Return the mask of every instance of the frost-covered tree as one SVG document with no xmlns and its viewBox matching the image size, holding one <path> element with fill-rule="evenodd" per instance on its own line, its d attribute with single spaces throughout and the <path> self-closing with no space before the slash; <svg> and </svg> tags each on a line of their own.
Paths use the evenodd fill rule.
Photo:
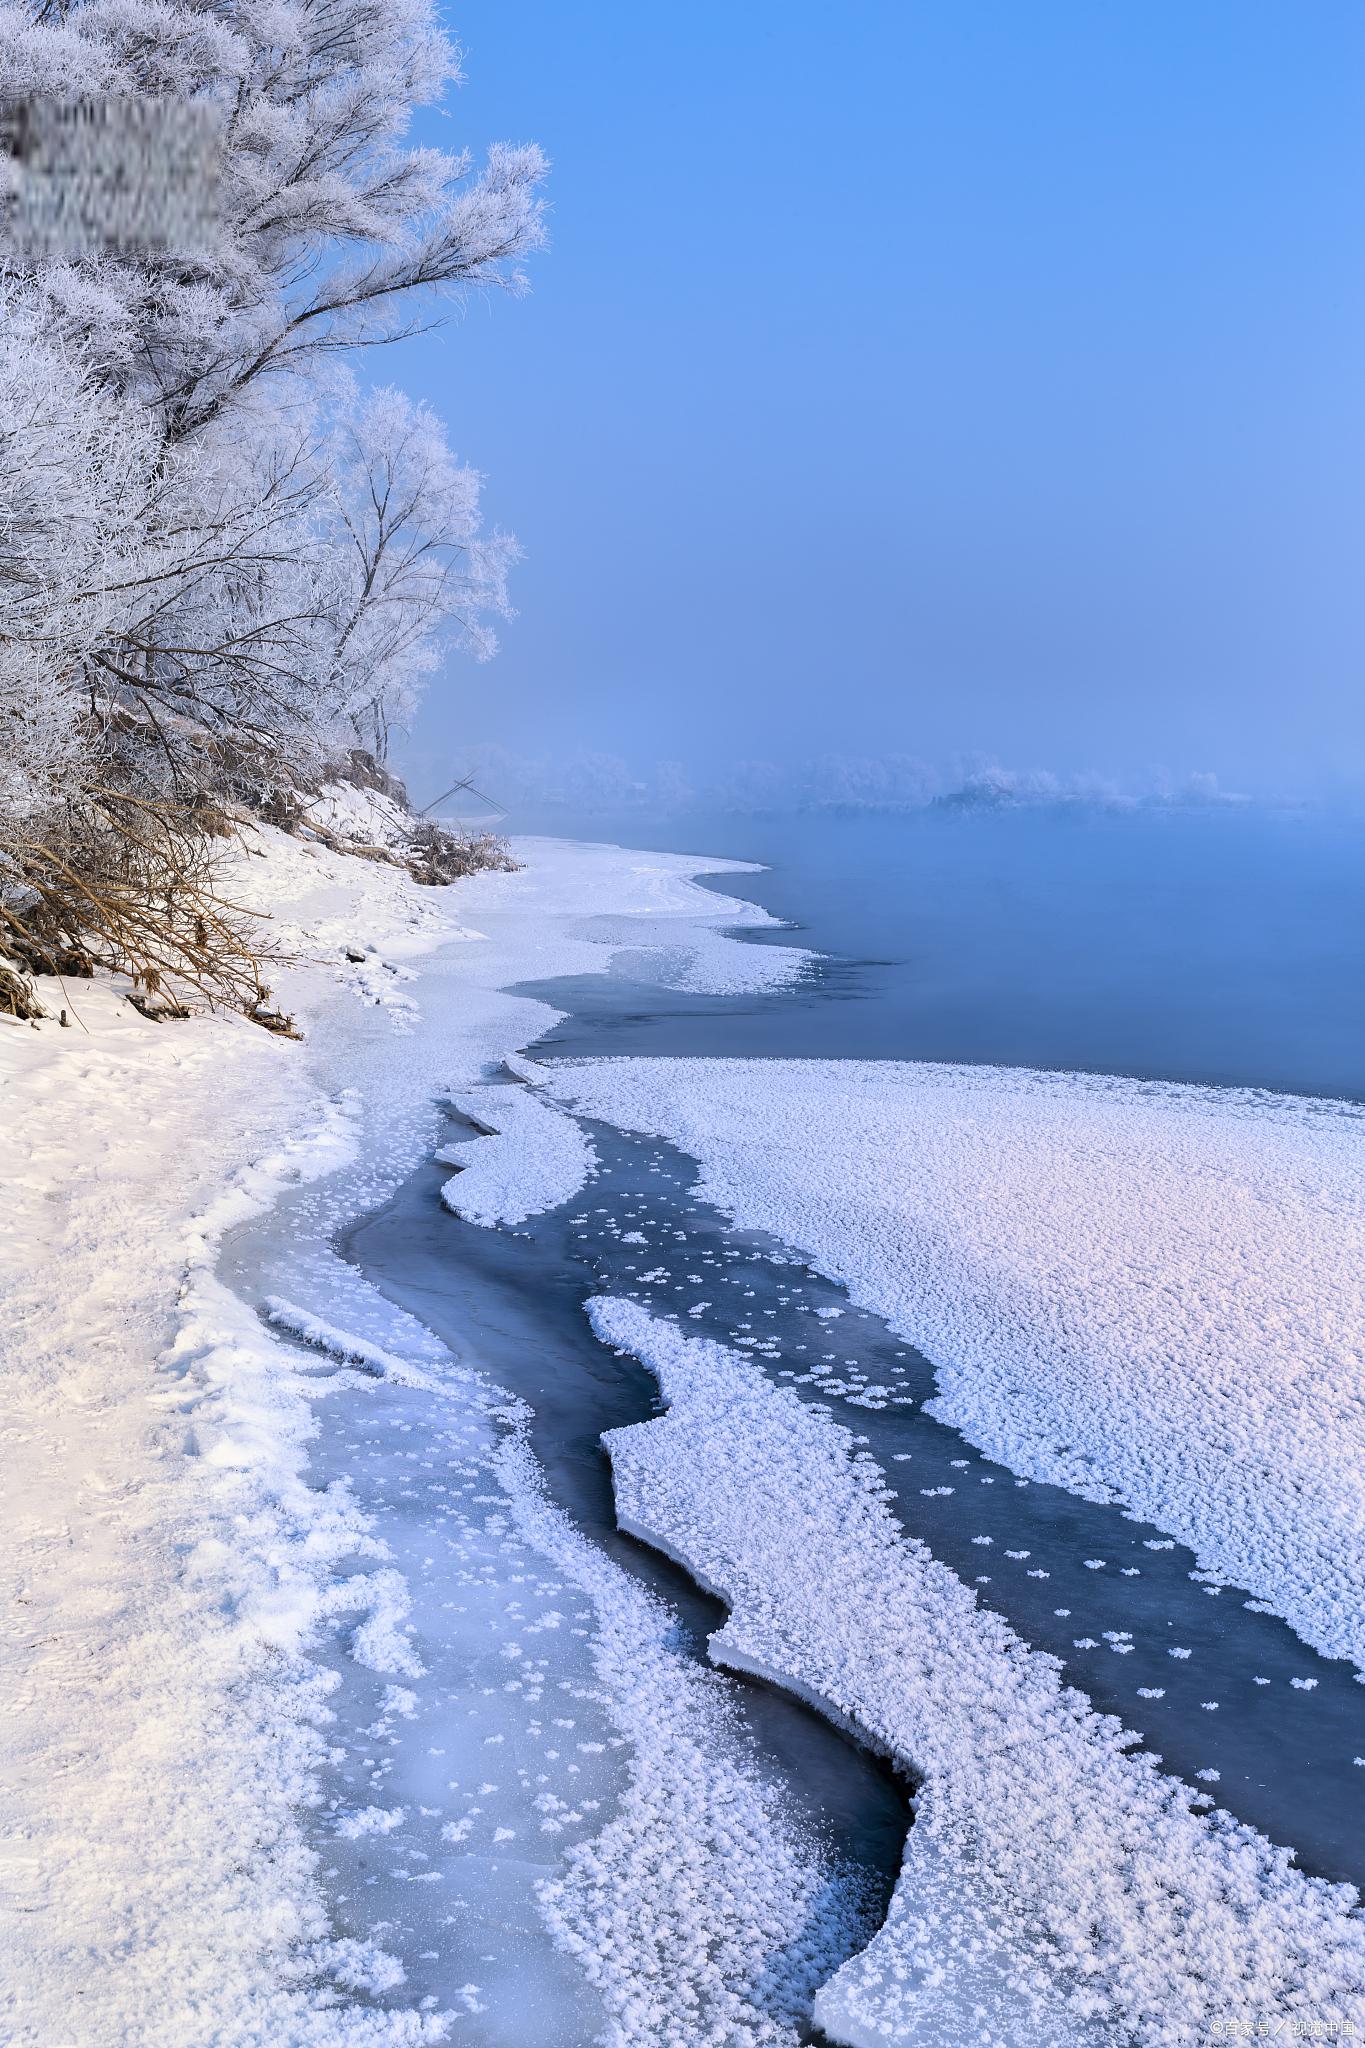
<svg viewBox="0 0 1365 2048">
<path fill-rule="evenodd" d="M 489 617 L 508 614 L 507 574 L 519 551 L 509 535 L 480 533 L 478 475 L 453 461 L 438 418 L 391 387 L 355 397 L 341 410 L 329 442 L 327 507 L 335 532 L 325 560 L 341 570 L 333 590 L 331 659 L 350 725 L 361 742 L 383 759 L 391 723 L 410 714 L 419 680 L 439 663 L 443 638 L 484 659 L 496 648 Z"/>
<path fill-rule="evenodd" d="M 198 109 L 217 171 L 216 220 L 187 243 L 115 240 L 55 249 L 13 233 L 0 262 L 0 736 L 10 742 L 0 778 L 0 918 L 50 959 L 71 945 L 140 964 L 130 927 L 180 904 L 179 942 L 213 924 L 202 880 L 203 835 L 225 795 L 270 799 L 357 743 L 379 752 L 446 642 L 491 652 L 490 617 L 504 612 L 512 542 L 479 534 L 477 476 L 453 462 L 435 418 L 388 389 L 363 398 L 335 356 L 429 320 L 439 299 L 477 288 L 522 289 L 520 258 L 541 240 L 541 154 L 532 148 L 493 150 L 486 164 L 407 143 L 411 113 L 458 77 L 457 57 L 425 0 L 0 0 L 0 97 L 7 103 L 134 102 L 141 111 Z M 19 216 L 23 166 L 4 162 L 0 208 L 12 231 Z M 215 952 L 213 930 L 178 955 L 202 982 Z M 154 950 L 153 976 L 177 965 L 175 943 Z"/>
<path fill-rule="evenodd" d="M 6 99 L 152 95 L 211 108 L 221 141 L 217 236 L 193 250 L 102 251 L 42 266 L 34 280 L 53 322 L 86 340 L 104 373 L 159 411 L 169 436 L 182 439 L 230 410 L 261 379 L 310 367 L 320 355 L 390 336 L 419 319 L 414 296 L 484 287 L 522 290 L 521 258 L 542 240 L 541 152 L 500 146 L 477 172 L 469 158 L 405 142 L 414 108 L 436 100 L 459 75 L 456 51 L 437 26 L 430 0 L 228 0 L 214 7 L 181 0 L 4 1 L 0 8 L 0 91 Z"/>
<path fill-rule="evenodd" d="M 78 359 L 45 336 L 31 306 L 0 295 L 0 673 L 0 816 L 21 826 L 42 818 L 91 755 L 89 654 L 112 630 L 121 613 L 113 587 L 137 575 L 144 554 L 136 501 L 155 458 L 155 434 L 145 420 L 119 406 L 113 394 L 83 385 Z"/>
</svg>

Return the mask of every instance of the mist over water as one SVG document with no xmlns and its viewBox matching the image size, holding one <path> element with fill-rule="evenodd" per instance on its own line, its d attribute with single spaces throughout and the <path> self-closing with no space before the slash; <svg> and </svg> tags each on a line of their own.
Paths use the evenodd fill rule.
<svg viewBox="0 0 1365 2048">
<path fill-rule="evenodd" d="M 1200 811 L 1031 810 L 777 817 L 515 814 L 512 827 L 762 861 L 767 873 L 715 878 L 716 888 L 754 900 L 795 925 L 799 940 L 827 957 L 804 993 L 753 999 L 720 1015 L 705 999 L 676 995 L 663 1011 L 623 1015 L 618 993 L 575 992 L 575 1016 L 553 1038 L 556 1050 L 945 1060 L 1037 1066 L 1365 1099 L 1365 824 L 1330 814 L 1246 808 Z M 609 1045 L 592 1018 L 611 1012 Z"/>
<path fill-rule="evenodd" d="M 1261 0 L 1121 8 L 983 4 L 651 8 L 464 0 L 455 17 L 469 62 L 452 121 L 431 119 L 420 138 L 443 147 L 533 136 L 552 158 L 552 242 L 525 306 L 473 303 L 462 323 L 394 343 L 380 368 L 448 417 L 462 455 L 487 475 L 487 510 L 524 544 L 497 669 L 428 694 L 403 765 L 433 797 L 476 742 L 561 755 L 584 747 L 701 770 L 753 756 L 786 764 L 835 746 L 855 754 L 984 752 L 1015 764 L 1125 776 L 1157 763 L 1213 771 L 1233 790 L 1305 793 L 1365 778 L 1359 566 L 1365 527 L 1365 276 L 1359 264 L 1365 13 L 1342 0 L 1294 8 Z"/>
</svg>

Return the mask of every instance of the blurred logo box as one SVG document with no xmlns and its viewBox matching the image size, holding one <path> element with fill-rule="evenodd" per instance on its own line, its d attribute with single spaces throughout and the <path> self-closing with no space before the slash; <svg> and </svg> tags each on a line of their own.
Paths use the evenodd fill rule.
<svg viewBox="0 0 1365 2048">
<path fill-rule="evenodd" d="M 4 171 L 3 240 L 6 253 L 20 258 L 65 257 L 101 252 L 207 258 L 217 253 L 221 238 L 219 203 L 223 134 L 221 112 L 209 103 L 154 98 L 112 97 L 68 100 L 34 98 L 0 108 L 0 159 Z"/>
</svg>

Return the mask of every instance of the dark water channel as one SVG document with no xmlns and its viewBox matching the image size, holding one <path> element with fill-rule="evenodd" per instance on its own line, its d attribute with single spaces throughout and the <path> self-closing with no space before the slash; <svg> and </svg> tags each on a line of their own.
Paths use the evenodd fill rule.
<svg viewBox="0 0 1365 2048">
<path fill-rule="evenodd" d="M 1305 1869 L 1335 1880 L 1365 1883 L 1365 1710 L 1365 1693 L 1349 1663 L 1319 1657 L 1276 1617 L 1250 1609 L 1244 1591 L 1197 1575 L 1194 1556 L 1153 1525 L 1047 1485 L 1018 1479 L 924 1411 L 936 1390 L 931 1366 L 876 1316 L 851 1306 L 844 1292 L 767 1239 L 738 1229 L 696 1194 L 693 1164 L 667 1146 L 592 1126 L 602 1171 L 569 1215 L 526 1226 L 531 1244 L 568 1224 L 577 1257 L 590 1266 L 599 1291 L 627 1295 L 697 1331 L 746 1350 L 757 1368 L 830 1410 L 866 1444 L 888 1477 L 901 1521 L 1030 1643 L 1059 1657 L 1068 1681 L 1143 1737 L 1167 1769 L 1298 1855 Z"/>
<path fill-rule="evenodd" d="M 591 1293 L 620 1293 L 747 1352 L 758 1369 L 829 1409 L 869 1447 L 888 1477 L 901 1521 L 1030 1643 L 1060 1658 L 1067 1680 L 1141 1736 L 1169 1772 L 1297 1854 L 1304 1869 L 1334 1880 L 1365 1884 L 1365 1691 L 1346 1662 L 1318 1657 L 1275 1617 L 1248 1608 L 1244 1591 L 1197 1576 L 1194 1556 L 1155 1526 L 1051 1486 L 1019 1480 L 924 1411 L 936 1388 L 927 1362 L 884 1324 L 770 1240 L 739 1230 L 695 1192 L 695 1167 L 669 1146 L 591 1125 L 600 1171 L 577 1201 L 513 1230 L 488 1230 L 454 1217 L 438 1200 L 448 1167 L 423 1167 L 388 1206 L 349 1234 L 343 1249 L 388 1297 L 467 1350 L 473 1333 L 480 1361 L 535 1409 L 531 1438 L 558 1501 L 586 1532 L 670 1600 L 699 1655 L 723 1612 L 672 1565 L 616 1532 L 601 1431 L 658 1412 L 653 1377 L 595 1342 L 582 1309 Z M 897 1866 L 905 1808 L 885 1775 L 806 1709 L 767 1688 L 746 1688 L 753 1734 L 837 1845 L 888 1886 Z"/>
<path fill-rule="evenodd" d="M 439 1200 L 451 1168 L 430 1163 L 411 1175 L 384 1207 L 345 1233 L 337 1247 L 387 1299 L 411 1314 L 534 1411 L 527 1434 L 555 1502 L 592 1541 L 662 1599 L 677 1619 L 677 1642 L 705 1663 L 707 1638 L 724 1622 L 725 1609 L 672 1562 L 617 1530 L 603 1432 L 659 1413 L 658 1386 L 645 1369 L 599 1345 L 588 1326 L 582 1304 L 599 1287 L 591 1245 L 560 1210 L 516 1231 L 484 1229 L 452 1214 Z M 880 1925 L 899 1871 L 909 1816 L 909 1788 L 887 1767 L 802 1703 L 760 1682 L 735 1679 L 741 1716 L 767 1772 L 798 1819 L 829 1846 L 838 1864 L 854 1870 L 862 1902 L 863 1941 Z M 474 1128 L 452 1115 L 449 1136 L 466 1139 Z"/>
</svg>

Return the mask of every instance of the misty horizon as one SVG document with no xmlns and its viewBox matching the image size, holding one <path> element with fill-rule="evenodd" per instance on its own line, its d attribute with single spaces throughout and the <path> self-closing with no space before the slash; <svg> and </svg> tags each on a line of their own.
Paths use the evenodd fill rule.
<svg viewBox="0 0 1365 2048">
<path fill-rule="evenodd" d="M 550 245 L 523 306 L 477 300 L 452 324 L 391 346 L 377 365 L 447 418 L 460 455 L 486 474 L 487 513 L 523 546 L 494 664 L 454 660 L 397 751 L 414 788 L 436 792 L 474 745 L 561 756 L 582 749 L 716 780 L 723 762 L 901 754 L 1148 786 L 1200 772 L 1251 795 L 1332 795 L 1365 781 L 1365 619 L 1358 586 L 1365 527 L 1365 284 L 1354 261 L 1365 150 L 1365 17 L 1336 0 L 1290 17 L 1271 3 L 1089 12 L 1059 3 L 954 10 L 874 1 L 838 19 L 806 6 L 659 16 L 610 4 L 573 17 L 536 0 L 514 15 L 476 0 L 459 17 L 468 75 L 451 113 L 471 144 L 533 133 L 553 161 Z M 450 118 L 421 116 L 418 139 L 448 142 Z"/>
</svg>

